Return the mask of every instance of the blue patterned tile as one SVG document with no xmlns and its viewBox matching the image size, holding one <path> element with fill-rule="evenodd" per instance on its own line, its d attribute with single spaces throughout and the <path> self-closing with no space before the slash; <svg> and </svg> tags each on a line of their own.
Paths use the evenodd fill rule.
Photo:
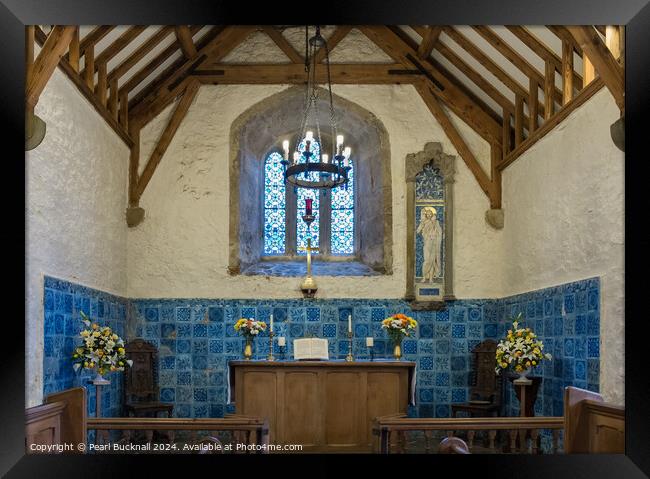
<svg viewBox="0 0 650 479">
<path fill-rule="evenodd" d="M 436 321 L 439 321 L 444 322 L 449 321 L 449 310 L 445 310 L 441 311 L 437 311 L 436 314 L 436 318 L 435 316 Z"/>
<path fill-rule="evenodd" d="M 592 289 L 588 291 L 588 310 L 590 311 L 594 311 L 598 309 L 599 307 L 599 294 L 597 289 Z"/>
<path fill-rule="evenodd" d="M 323 337 L 326 338 L 335 338 L 337 335 L 337 324 L 332 323 L 323 324 L 322 330 L 323 332 Z"/>
<path fill-rule="evenodd" d="M 429 324 L 424 324 L 426 325 L 420 325 L 419 328 L 419 334 L 420 338 L 433 338 L 434 331 L 433 326 Z"/>
<path fill-rule="evenodd" d="M 371 308 L 371 321 L 374 322 L 380 322 L 387 318 L 386 312 L 384 308 Z"/>
<path fill-rule="evenodd" d="M 452 327 L 452 338 L 465 338 L 466 334 L 466 328 L 464 324 L 453 324 Z"/>
<path fill-rule="evenodd" d="M 600 356 L 599 345 L 599 338 L 597 337 L 590 337 L 588 338 L 587 339 L 587 357 L 590 358 L 597 358 Z"/>
<path fill-rule="evenodd" d="M 497 336 L 497 329 L 495 324 L 484 324 L 484 337 L 487 338 L 496 338 Z"/>
<path fill-rule="evenodd" d="M 450 409 L 448 405 L 436 405 L 435 408 L 435 417 L 442 418 L 450 417 Z"/>
<path fill-rule="evenodd" d="M 419 361 L 419 368 L 422 370 L 432 370 L 433 368 L 433 359 L 430 357 L 428 357 L 424 356 L 426 357 L 421 357 Z"/>
<path fill-rule="evenodd" d="M 453 388 L 451 391 L 451 402 L 454 403 L 463 403 L 467 401 L 467 393 L 466 389 L 457 388 Z"/>
</svg>

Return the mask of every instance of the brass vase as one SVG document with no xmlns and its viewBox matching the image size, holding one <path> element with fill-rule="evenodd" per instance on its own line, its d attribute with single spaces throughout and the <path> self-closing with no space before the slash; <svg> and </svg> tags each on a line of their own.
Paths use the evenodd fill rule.
<svg viewBox="0 0 650 479">
<path fill-rule="evenodd" d="M 401 348 L 401 343 L 399 342 L 395 342 L 394 349 L 393 353 L 394 359 L 398 361 L 401 360 L 402 353 Z"/>
<path fill-rule="evenodd" d="M 251 360 L 253 354 L 252 349 L 252 338 L 246 338 L 246 343 L 244 349 L 244 359 L 247 360 Z"/>
</svg>

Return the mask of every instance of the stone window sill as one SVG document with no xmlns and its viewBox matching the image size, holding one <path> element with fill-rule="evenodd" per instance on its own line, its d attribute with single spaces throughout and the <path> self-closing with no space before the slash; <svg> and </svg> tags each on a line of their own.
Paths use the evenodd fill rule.
<svg viewBox="0 0 650 479">
<path fill-rule="evenodd" d="M 306 275 L 306 259 L 300 259 L 298 260 L 274 261 L 260 261 L 248 267 L 240 273 L 244 275 L 258 275 L 288 277 L 301 277 Z M 376 276 L 381 274 L 360 261 L 319 261 L 315 260 L 312 264 L 312 274 L 315 276 Z"/>
</svg>

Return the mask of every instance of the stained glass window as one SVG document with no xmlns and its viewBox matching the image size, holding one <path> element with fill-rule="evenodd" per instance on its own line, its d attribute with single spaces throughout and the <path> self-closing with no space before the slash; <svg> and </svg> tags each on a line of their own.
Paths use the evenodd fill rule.
<svg viewBox="0 0 650 479">
<path fill-rule="evenodd" d="M 353 163 L 350 159 L 350 169 L 348 173 L 348 182 L 347 186 L 339 186 L 332 191 L 331 200 L 331 253 L 338 255 L 348 255 L 353 254 L 354 250 L 354 172 Z"/>
<path fill-rule="evenodd" d="M 305 212 L 305 199 L 312 198 L 312 210 L 315 218 L 310 227 L 311 245 L 316 248 L 324 241 L 330 244 L 330 254 L 335 255 L 354 255 L 354 175 L 353 164 L 351 160 L 347 187 L 338 187 L 322 196 L 319 189 L 295 188 L 287 192 L 284 179 L 281 154 L 275 151 L 267 156 L 264 166 L 264 255 L 282 255 L 294 253 L 304 255 L 307 254 L 299 249 L 307 246 L 307 226 L 302 218 Z M 331 220 L 330 237 L 321 237 L 320 224 L 321 208 L 326 208 L 331 203 Z M 287 233 L 286 229 L 287 219 L 287 201 L 295 202 L 295 219 L 288 218 L 290 229 L 295 225 L 295 245 L 287 245 Z M 322 146 L 315 140 L 310 143 L 312 155 L 309 161 L 317 161 Z M 317 172 L 309 172 L 306 178 L 317 180 Z M 299 151 L 304 151 L 305 143 L 304 138 L 299 145 Z M 298 161 L 307 162 L 304 153 Z"/>
<path fill-rule="evenodd" d="M 296 232 L 297 246 L 296 250 L 298 254 L 305 256 L 306 252 L 299 249 L 307 246 L 307 226 L 302 217 L 305 211 L 305 199 L 309 198 L 313 198 L 312 209 L 315 219 L 311 224 L 310 228 L 311 234 L 311 247 L 319 247 L 319 237 L 320 229 L 319 225 L 320 219 L 320 212 L 319 189 L 314 189 L 298 188 L 296 194 Z M 314 154 L 310 157 L 310 161 L 316 161 L 320 153 L 320 143 L 315 140 L 310 143 L 310 151 Z M 308 172 L 306 178 L 310 181 L 317 181 L 319 173 L 313 172 Z M 303 139 L 299 145 L 299 151 L 304 151 L 305 147 L 305 140 Z M 306 157 L 302 153 L 299 162 L 306 163 Z M 318 252 L 314 252 L 311 254 L 318 254 Z"/>
<path fill-rule="evenodd" d="M 286 231 L 286 210 L 285 187 L 283 173 L 283 169 L 281 163 L 282 157 L 279 153 L 275 152 L 267 156 L 264 167 L 264 255 L 277 255 L 285 253 Z"/>
</svg>

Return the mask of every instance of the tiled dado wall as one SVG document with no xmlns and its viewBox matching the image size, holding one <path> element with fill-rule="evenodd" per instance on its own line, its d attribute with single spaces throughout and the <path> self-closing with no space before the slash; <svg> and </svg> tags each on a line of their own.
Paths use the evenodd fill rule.
<svg viewBox="0 0 650 479">
<path fill-rule="evenodd" d="M 124 338 L 126 333 L 126 312 L 128 303 L 127 299 L 119 297 L 76 284 L 46 276 L 44 282 L 44 395 L 73 387 L 84 386 L 88 392 L 88 414 L 94 416 L 96 407 L 96 389 L 89 381 L 94 377 L 91 372 L 82 370 L 74 371 L 71 358 L 75 347 L 81 345 L 80 331 L 84 328 L 80 314 L 80 310 L 102 326 L 109 326 L 119 335 Z M 111 380 L 111 385 L 102 386 L 102 416 L 121 416 L 122 392 L 122 378 L 116 374 L 110 374 L 105 377 Z"/>
<path fill-rule="evenodd" d="M 357 360 L 370 359 L 364 337 L 374 336 L 375 359 L 390 358 L 392 351 L 380 324 L 389 315 L 400 312 L 413 316 L 420 322 L 415 335 L 403 341 L 403 359 L 417 361 L 416 408 L 411 408 L 410 415 L 445 417 L 450 415 L 452 404 L 468 400 L 472 348 L 485 338 L 499 339 L 509 327 L 509 319 L 520 311 L 525 315 L 525 325 L 533 327 L 555 359 L 537 368 L 536 374 L 544 377 L 536 407 L 536 414 L 562 415 L 562 389 L 569 384 L 597 391 L 599 374 L 599 280 L 592 279 L 496 300 L 462 300 L 451 302 L 445 311 L 412 311 L 406 302 L 399 300 L 278 300 L 134 299 L 128 301 L 62 281 L 46 278 L 46 314 L 45 393 L 70 387 L 75 381 L 69 358 L 81 324 L 77 319 L 79 309 L 89 309 L 92 317 L 124 334 L 128 321 L 130 337 L 142 337 L 159 348 L 159 375 L 161 400 L 175 403 L 174 415 L 181 417 L 217 417 L 232 409 L 227 403 L 227 362 L 241 358 L 244 343 L 231 326 L 239 317 L 251 317 L 267 321 L 273 313 L 276 336 L 284 336 L 288 339 L 284 359 L 292 358 L 292 339 L 313 336 L 328 338 L 330 359 L 343 359 L 347 353 L 347 317 L 352 313 L 354 326 L 354 355 Z M 112 374 L 111 388 L 105 395 L 104 410 L 119 415 L 121 382 L 117 374 Z M 254 341 L 254 359 L 264 359 L 268 353 L 268 334 L 264 333 Z M 518 406 L 509 384 L 505 407 L 509 414 L 518 414 Z M 276 347 L 275 355 L 282 360 L 282 352 Z"/>
</svg>

